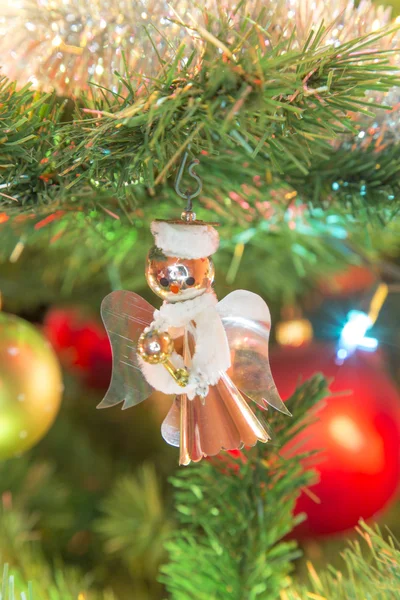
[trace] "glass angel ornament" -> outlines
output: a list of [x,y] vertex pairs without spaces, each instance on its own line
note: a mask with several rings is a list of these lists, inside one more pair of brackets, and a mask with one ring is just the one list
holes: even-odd
[[136,293],[121,290],[112,292],[103,300],[101,311],[113,350],[113,372],[109,389],[99,407],[104,408],[123,402],[124,410],[146,399],[154,389],[175,396],[172,406],[162,425],[162,435],[169,444],[180,447],[180,464],[185,465],[219,453],[222,449],[231,450],[254,445],[257,441],[266,442],[271,438],[263,418],[255,415],[249,404],[250,399],[264,409],[270,406],[290,416],[279,395],[271,374],[268,357],[268,345],[270,326],[270,312],[262,298],[254,293],[242,290],[233,291],[219,303],[212,289],[214,270],[211,255],[218,249],[219,239],[216,229],[209,224],[200,222],[156,221],[151,224],[156,245],[150,250],[147,261],[146,278],[151,289],[164,301],[158,311]]

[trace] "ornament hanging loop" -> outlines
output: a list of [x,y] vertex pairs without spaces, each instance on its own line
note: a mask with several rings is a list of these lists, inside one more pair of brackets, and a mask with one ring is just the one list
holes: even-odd
[[199,159],[194,159],[190,164],[187,170],[189,175],[197,182],[197,188],[193,192],[190,188],[184,192],[181,188],[181,184],[188,156],[188,151],[185,151],[182,161],[178,170],[175,182],[175,191],[180,197],[186,199],[186,209],[182,212],[181,217],[183,221],[191,222],[195,220],[196,216],[192,209],[193,203],[193,199],[201,193],[202,187],[202,182],[199,176],[195,173],[194,169],[199,163]]

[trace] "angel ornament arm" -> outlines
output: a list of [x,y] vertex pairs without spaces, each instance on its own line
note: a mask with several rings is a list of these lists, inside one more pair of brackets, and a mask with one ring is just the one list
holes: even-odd
[[109,390],[100,407],[110,406],[124,400],[124,408],[143,400],[155,389],[176,397],[162,427],[162,435],[167,442],[180,448],[180,464],[184,464],[217,454],[221,449],[230,450],[253,445],[258,441],[267,442],[270,438],[267,425],[262,415],[256,415],[250,407],[248,400],[254,400],[263,410],[270,406],[285,413],[290,414],[280,398],[271,374],[268,357],[270,318],[269,310],[262,298],[250,292],[238,289],[219,303],[212,289],[214,270],[211,255],[217,250],[219,241],[218,233],[212,225],[196,221],[192,223],[156,221],[151,225],[156,245],[150,250],[147,261],[146,276],[149,286],[164,302],[158,311],[134,293],[121,291],[113,292],[103,300],[102,315],[113,349],[113,375]]

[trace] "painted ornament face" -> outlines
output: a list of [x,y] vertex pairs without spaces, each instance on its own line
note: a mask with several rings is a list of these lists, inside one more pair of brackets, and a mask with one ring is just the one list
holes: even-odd
[[150,251],[147,259],[146,278],[149,286],[156,295],[169,302],[177,302],[187,300],[199,296],[212,286],[214,278],[214,266],[211,258],[191,259],[184,259],[177,257],[168,257],[163,254],[161,250],[154,246]]

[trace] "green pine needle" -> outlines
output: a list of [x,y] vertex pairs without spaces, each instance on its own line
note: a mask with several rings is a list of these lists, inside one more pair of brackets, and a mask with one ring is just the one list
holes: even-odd
[[378,527],[370,527],[365,522],[361,521],[357,530],[360,539],[349,543],[349,547],[341,553],[345,568],[341,570],[330,567],[318,573],[312,565],[308,563],[309,585],[298,585],[294,580],[288,590],[281,593],[280,600],[340,600],[372,598],[376,600],[400,600],[400,544],[390,534],[383,537],[382,533]]

